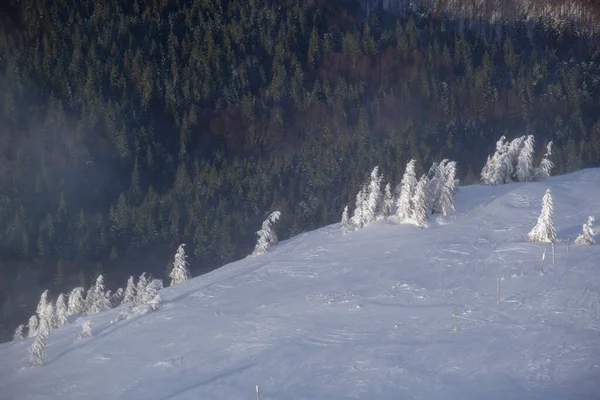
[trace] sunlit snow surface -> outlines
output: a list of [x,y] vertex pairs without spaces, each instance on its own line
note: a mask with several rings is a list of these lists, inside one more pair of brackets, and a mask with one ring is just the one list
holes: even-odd
[[[244,259],[175,287],[162,290],[163,304],[157,312],[116,321],[120,308],[96,315],[81,317],[49,335],[45,366],[27,368],[30,340],[0,344],[0,399],[203,399],[255,399],[255,386],[259,385],[261,399],[600,399],[600,245],[583,247],[571,244],[589,215],[600,217],[600,169],[586,170],[541,182],[494,187],[474,186],[459,188],[456,217],[448,220],[429,220],[429,229],[379,222],[345,236],[333,225],[285,241],[267,255]],[[538,218],[542,195],[551,184],[554,202],[555,222],[559,239],[553,266],[550,245],[529,243],[526,236]],[[91,319],[95,337],[78,342],[82,323]],[[496,279],[501,278],[501,304],[497,304]],[[540,271],[543,250],[547,251],[543,276]],[[458,317],[458,330],[454,332],[454,308]],[[567,254],[567,238],[572,240]]]

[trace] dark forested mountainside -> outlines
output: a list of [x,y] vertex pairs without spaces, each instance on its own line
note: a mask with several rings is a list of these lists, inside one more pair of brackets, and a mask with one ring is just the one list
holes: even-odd
[[281,210],[280,239],[338,220],[345,205],[354,203],[355,193],[375,164],[395,186],[408,159],[415,158],[422,169],[445,156],[457,161],[462,182],[474,183],[497,138],[534,133],[539,158],[545,143],[554,141],[555,174],[600,164],[599,46],[594,35],[578,33],[577,24],[514,19],[481,25],[472,30],[463,21],[439,12],[381,9],[386,2],[369,2],[368,18],[361,18],[365,5],[355,1],[160,0],[145,2],[15,0],[0,7],[0,338],[4,338],[33,311],[42,289],[49,288],[53,297],[77,284],[88,285],[100,270],[106,274],[109,286],[124,285],[127,276],[145,270],[161,277],[178,244],[186,242],[195,275],[250,253],[255,240],[255,232],[270,211]]

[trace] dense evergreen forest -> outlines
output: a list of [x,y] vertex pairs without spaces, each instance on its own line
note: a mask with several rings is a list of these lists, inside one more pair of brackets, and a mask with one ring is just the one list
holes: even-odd
[[[435,6],[424,9],[390,7],[390,1],[270,0],[157,0],[144,2],[15,0],[0,5],[0,341],[9,339],[14,328],[32,314],[43,289],[49,288],[53,297],[78,285],[88,286],[99,272],[106,274],[108,287],[123,286],[128,276],[145,270],[162,279],[178,245],[186,242],[194,276],[250,254],[262,221],[272,210],[281,210],[280,239],[339,220],[345,204],[353,205],[356,192],[375,165],[396,186],[408,160],[415,158],[422,169],[444,157],[456,160],[462,183],[476,183],[486,158],[500,136],[535,135],[538,160],[547,141],[554,141],[555,175],[600,164],[600,50],[591,20],[555,22],[550,16],[502,18],[461,17]],[[598,16],[590,4],[581,15]]]

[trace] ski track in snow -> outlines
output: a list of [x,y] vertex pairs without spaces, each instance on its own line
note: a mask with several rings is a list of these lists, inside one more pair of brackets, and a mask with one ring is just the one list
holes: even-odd
[[[457,194],[457,216],[448,222],[431,219],[429,229],[379,222],[345,235],[332,226],[292,238],[265,255],[243,259],[185,283],[162,290],[163,303],[158,311],[147,315],[130,314],[125,320],[116,318],[122,307],[95,315],[78,317],[73,323],[50,333],[44,367],[27,369],[27,348],[32,340],[0,344],[0,399],[237,399],[253,397],[255,384],[260,386],[261,399],[445,399],[449,398],[600,399],[600,297],[599,246],[574,246],[567,250],[565,233],[576,235],[587,217],[600,210],[600,169],[594,169],[554,178],[549,181],[493,187],[462,187]],[[556,261],[553,265],[550,244],[527,243],[527,233],[537,220],[544,191],[551,184],[553,189],[555,220],[560,239],[556,246]],[[92,320],[94,338],[76,340],[84,321]],[[546,253],[543,275],[539,270],[544,249]],[[497,277],[500,281],[501,302],[497,302]]]

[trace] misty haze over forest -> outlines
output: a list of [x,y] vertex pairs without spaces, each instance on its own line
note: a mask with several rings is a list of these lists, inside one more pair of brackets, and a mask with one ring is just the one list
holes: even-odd
[[594,1],[473,1],[357,1],[159,0],[148,2],[51,1],[13,0],[0,5],[0,341],[9,340],[16,326],[27,322],[45,288],[53,299],[77,286],[89,287],[102,272],[110,289],[122,286],[129,276],[146,271],[165,279],[178,246],[186,242],[193,277],[250,254],[262,221],[274,210],[282,211],[277,234],[282,239],[338,221],[346,204],[351,204],[374,164],[394,184],[399,183],[408,160],[415,159],[420,170],[445,158],[455,160],[461,184],[477,183],[487,158],[502,135],[510,139],[533,133],[536,139],[535,165],[539,164],[550,141],[555,175],[600,165],[600,47],[597,40],[600,12]]

